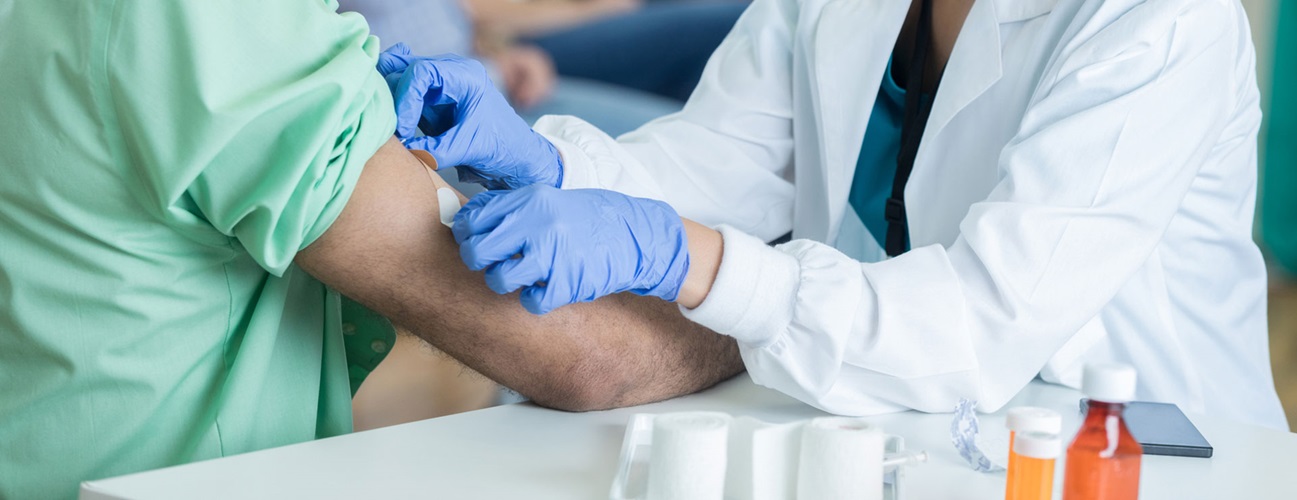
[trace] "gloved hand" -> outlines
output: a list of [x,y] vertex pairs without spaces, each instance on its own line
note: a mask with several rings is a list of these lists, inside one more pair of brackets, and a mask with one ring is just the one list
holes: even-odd
[[409,60],[413,59],[410,48],[405,43],[397,43],[380,53],[376,67],[379,72],[388,82],[390,89],[394,88],[395,80],[391,78],[394,74],[398,80],[400,75],[408,66]]
[[[557,149],[545,138],[531,129],[514,111],[491,82],[484,67],[476,61],[455,56],[413,57],[403,44],[397,44],[380,54],[377,68],[387,81],[394,97],[398,123],[396,134],[407,148],[427,150],[441,167],[457,167],[460,181],[480,183],[490,189],[514,189],[538,183],[558,187],[562,180],[562,162]],[[420,128],[426,136],[415,137]]]
[[627,291],[675,301],[689,271],[689,253],[683,222],[671,206],[658,201],[636,198],[605,190],[561,190],[541,185],[534,185],[513,191],[489,191],[476,195],[456,215],[452,233],[460,246],[461,257],[471,270],[486,270],[486,282],[492,290],[503,295],[522,288],[521,304],[533,314],[544,314],[563,305],[594,300],[606,295]]

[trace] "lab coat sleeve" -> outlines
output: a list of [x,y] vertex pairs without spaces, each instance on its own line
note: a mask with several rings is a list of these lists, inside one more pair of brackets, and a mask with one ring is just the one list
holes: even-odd
[[1234,75],[1240,45],[1235,14],[1217,1],[1197,2],[1147,2],[1111,19],[1080,27],[1084,36],[1062,47],[1051,72],[1047,71],[1017,134],[1000,154],[1001,181],[988,198],[971,206],[951,247],[925,246],[885,262],[862,264],[821,243],[799,240],[772,248],[734,228],[723,228],[723,260],[714,287],[699,308],[685,312],[692,320],[738,339],[745,363],[754,380],[836,414],[869,414],[907,408],[936,412],[950,411],[960,396],[979,400],[981,410],[994,411],[1009,401],[1082,326],[1089,322],[1150,257],[1212,148],[1245,148],[1254,131],[1227,126],[1235,109],[1257,103],[1237,101],[1243,81]]
[[709,60],[696,90],[681,112],[656,120],[616,140],[575,117],[545,116],[534,127],[552,141],[564,156],[564,188],[606,188],[637,196],[667,201],[682,215],[708,225],[729,224],[769,241],[785,234],[792,228],[793,187],[791,183],[792,135],[791,41],[797,15],[798,3],[791,0],[755,0]]

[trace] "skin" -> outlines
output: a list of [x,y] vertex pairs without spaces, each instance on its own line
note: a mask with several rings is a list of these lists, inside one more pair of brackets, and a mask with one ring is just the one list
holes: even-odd
[[396,341],[388,355],[366,379],[352,399],[354,431],[360,431],[454,414],[491,406],[498,394],[498,385],[461,364],[449,356],[430,347],[426,342],[407,332],[398,331]]
[[521,307],[516,295],[497,295],[486,287],[482,275],[468,270],[461,261],[449,229],[439,223],[435,189],[445,183],[425,173],[423,165],[393,138],[369,160],[344,210],[326,233],[296,257],[297,265],[324,283],[381,314],[471,368],[544,406],[571,411],[595,410],[646,403],[695,392],[739,373],[743,368],[735,342],[684,319],[675,305],[655,298],[623,294],[565,308],[543,316],[532,315]]
[[[933,11],[932,16],[932,51],[928,59],[929,66],[923,86],[924,92],[930,92],[936,89],[940,77],[949,59],[958,36],[974,0],[932,0]],[[911,3],[911,8],[900,33],[893,54],[893,76],[902,87],[908,88],[908,84],[905,80],[915,41],[921,3],[916,0]]]
[[[691,265],[677,300],[680,305],[690,309],[698,307],[706,298],[715,280],[721,262],[722,238],[718,232],[687,219],[683,219],[689,246]],[[927,60],[930,65],[923,86],[925,93],[936,89],[967,15],[973,4],[973,0],[933,0],[933,27],[932,52]],[[909,74],[907,64],[911,57],[917,31],[920,1],[914,0],[893,52],[893,76],[901,86],[906,87],[904,76]]]
[[532,107],[542,102],[551,95],[557,82],[557,73],[553,62],[547,53],[533,46],[525,45],[513,45],[490,56],[499,69],[506,89],[506,94],[515,106],[524,109]]
[[642,4],[642,0],[539,0],[524,2],[509,0],[468,0],[466,4],[472,18],[483,28],[499,36],[508,38],[539,35],[565,29],[592,21],[637,10]]

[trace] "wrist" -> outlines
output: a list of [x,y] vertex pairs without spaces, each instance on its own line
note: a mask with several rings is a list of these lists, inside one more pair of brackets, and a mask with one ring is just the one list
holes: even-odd
[[554,150],[554,154],[556,169],[558,173],[555,188],[562,189],[564,177],[564,164],[561,152],[551,144],[551,146]]
[[690,264],[676,301],[680,305],[689,309],[697,308],[707,298],[715,281],[721,264],[723,248],[723,238],[719,232],[687,219],[682,219],[687,241],[687,251],[690,256]]
[[671,206],[661,200],[625,198],[631,202],[630,208],[633,215],[626,221],[627,227],[634,227],[630,235],[638,247],[639,256],[631,291],[640,295],[654,296],[670,302],[676,302],[691,267],[688,236],[682,220]]
[[537,174],[534,178],[534,182],[542,182],[559,189],[562,189],[565,171],[565,167],[562,154],[558,147],[548,138],[532,129],[532,133],[539,142],[540,151],[548,154],[551,161],[546,164]]

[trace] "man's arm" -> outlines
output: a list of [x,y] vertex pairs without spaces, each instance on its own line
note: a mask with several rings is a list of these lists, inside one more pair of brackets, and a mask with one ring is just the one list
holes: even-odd
[[298,265],[321,281],[391,319],[472,368],[543,405],[561,409],[583,411],[646,403],[698,391],[739,373],[743,367],[735,342],[683,318],[675,305],[655,298],[624,294],[563,308],[545,316],[535,316],[522,309],[515,295],[496,295],[486,287],[482,276],[465,268],[449,230],[438,222],[436,187],[424,172],[422,164],[393,139],[369,160],[347,205],[328,231],[295,258]]

